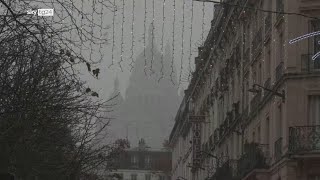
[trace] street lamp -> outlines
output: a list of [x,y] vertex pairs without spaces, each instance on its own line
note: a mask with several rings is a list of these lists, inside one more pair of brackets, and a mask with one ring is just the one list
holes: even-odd
[[259,89],[267,90],[266,91],[272,92],[272,94],[277,96],[281,97],[283,102],[284,102],[285,98],[285,92],[283,89],[280,94],[280,92],[277,92],[262,86],[258,84],[253,84],[252,88],[247,91],[254,93],[258,93],[262,90]]

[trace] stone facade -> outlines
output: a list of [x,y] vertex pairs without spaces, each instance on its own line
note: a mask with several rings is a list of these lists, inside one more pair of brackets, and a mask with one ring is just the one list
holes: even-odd
[[[176,117],[175,125],[170,136],[170,142],[173,147],[173,167],[172,176],[174,180],[178,179],[199,180],[207,179],[226,180],[313,180],[320,179],[320,58],[312,59],[312,55],[320,51],[319,36],[314,36],[292,44],[288,42],[297,37],[320,30],[320,21],[309,16],[320,18],[320,0],[226,0],[222,2],[238,6],[216,5],[212,27],[203,46],[199,48],[199,54],[195,61],[196,69]],[[193,130],[197,123],[189,119],[194,116],[203,117],[200,121],[201,145],[200,149],[194,139],[197,132]],[[299,15],[264,12],[254,9],[261,9],[280,12],[295,12],[304,15]],[[201,155],[199,160],[193,158],[194,151]]]

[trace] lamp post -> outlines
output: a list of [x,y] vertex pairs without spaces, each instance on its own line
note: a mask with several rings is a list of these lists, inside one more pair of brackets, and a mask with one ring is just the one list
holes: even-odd
[[267,91],[272,92],[272,95],[277,95],[275,96],[281,97],[283,102],[285,101],[285,92],[283,89],[280,94],[280,92],[277,92],[262,86],[258,84],[253,84],[252,88],[247,91],[254,93],[259,93],[260,91],[260,89],[266,90]]

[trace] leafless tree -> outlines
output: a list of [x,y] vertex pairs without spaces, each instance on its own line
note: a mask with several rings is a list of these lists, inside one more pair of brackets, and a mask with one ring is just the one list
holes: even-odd
[[[94,1],[93,12],[91,14],[92,20],[83,10],[79,10],[73,1],[32,1],[39,5],[48,3],[54,9],[58,19],[53,18],[50,22],[43,17],[26,15],[27,8],[35,9],[34,5],[28,0],[12,1],[0,0],[0,9],[4,12],[0,17],[0,143],[1,159],[0,170],[5,171],[10,170],[18,176],[27,179],[33,176],[37,176],[41,179],[79,179],[83,176],[99,174],[114,168],[113,163],[119,152],[129,145],[123,139],[111,144],[101,144],[97,139],[109,122],[104,113],[111,110],[109,103],[98,99],[98,94],[89,88],[77,75],[75,66],[80,63],[85,65],[94,76],[99,77],[99,68],[92,69],[91,65],[95,63],[91,57],[85,57],[77,47],[88,45],[92,47],[105,43],[106,38],[96,36],[92,26],[90,31],[85,28],[95,25],[94,14],[98,13],[94,7],[102,7],[109,8],[108,1]],[[70,19],[69,24],[63,24],[64,16],[60,16],[64,9]],[[81,16],[80,25],[69,12],[78,12]],[[71,32],[70,38],[66,38],[66,32]],[[83,21],[92,22],[88,25],[82,24]],[[104,29],[100,23],[100,35]],[[58,4],[63,9],[56,11]],[[80,2],[82,8],[85,1]]]

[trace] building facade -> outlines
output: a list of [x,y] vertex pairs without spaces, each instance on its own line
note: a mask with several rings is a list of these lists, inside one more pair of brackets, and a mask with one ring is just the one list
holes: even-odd
[[296,41],[291,40],[309,33],[320,31],[320,0],[222,0],[221,4],[215,6],[215,13],[211,29],[205,42],[199,49],[199,55],[195,60],[196,68],[182,103],[176,116],[176,121],[170,136],[170,143],[173,148],[172,161],[172,179],[203,180],[203,179],[226,180],[313,180],[320,179],[320,59],[311,57],[320,51],[320,36],[314,36]]
[[115,172],[111,172],[107,177],[107,179],[114,180],[112,179],[119,180],[170,180],[171,166],[171,153],[168,149],[158,150],[152,150],[148,147],[143,139],[140,139],[138,147],[127,150],[122,154],[120,158],[116,163],[117,169]]

